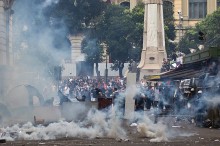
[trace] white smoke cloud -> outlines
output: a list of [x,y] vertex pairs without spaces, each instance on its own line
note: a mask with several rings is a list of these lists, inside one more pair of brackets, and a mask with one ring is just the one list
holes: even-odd
[[27,31],[28,30],[28,26],[26,25],[23,26],[23,31]]
[[137,131],[143,136],[148,138],[152,138],[150,140],[150,142],[161,142],[168,141],[167,132],[167,126],[165,124],[159,123],[155,124],[146,116],[145,118],[144,116],[143,122],[138,123],[137,127]]
[[[12,8],[14,12],[13,16],[12,35],[12,47],[14,54],[14,68],[19,70],[20,74],[14,74],[13,78],[15,83],[11,83],[13,81],[10,81],[10,85],[11,84],[15,84],[15,86],[19,84],[27,84],[34,84],[41,92],[45,86],[45,84],[49,84],[53,78],[53,74],[51,74],[51,70],[48,72],[50,66],[56,65],[60,65],[62,60],[70,57],[70,47],[69,42],[61,41],[60,47],[56,47],[54,41],[56,37],[55,33],[61,36],[65,36],[67,32],[66,29],[66,25],[64,24],[54,31],[49,25],[49,19],[44,14],[44,10],[48,7],[53,4],[57,4],[60,0],[47,0],[43,1],[33,0],[19,0],[14,3]],[[32,72],[39,75],[39,81],[34,81],[32,76],[26,72]]]
[[43,4],[43,6],[44,8],[49,6],[53,4],[56,4],[60,1],[58,0],[46,0]]
[[0,132],[2,136],[0,137],[9,141],[16,140],[50,140],[60,138],[67,138],[65,137],[74,138],[86,138],[93,139],[97,137],[108,137],[118,139],[125,139],[126,137],[126,133],[124,129],[122,128],[120,120],[114,118],[107,120],[107,114],[103,112],[93,109],[89,111],[89,112],[86,120],[82,122],[73,122],[62,121],[51,123],[47,126],[43,126],[41,125],[35,126],[31,123],[29,122],[23,125],[15,124],[14,126],[3,128],[1,128]]

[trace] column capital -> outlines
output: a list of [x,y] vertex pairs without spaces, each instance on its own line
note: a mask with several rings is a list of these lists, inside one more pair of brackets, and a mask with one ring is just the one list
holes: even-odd
[[147,4],[163,4],[163,0],[145,0],[144,3]]
[[4,4],[4,8],[7,9],[11,8],[13,4],[14,0],[2,0]]
[[173,3],[175,1],[173,0],[145,0],[143,1],[147,4],[154,4],[158,3],[161,4],[166,1]]
[[173,3],[174,3],[174,0],[164,0],[162,1],[167,1]]

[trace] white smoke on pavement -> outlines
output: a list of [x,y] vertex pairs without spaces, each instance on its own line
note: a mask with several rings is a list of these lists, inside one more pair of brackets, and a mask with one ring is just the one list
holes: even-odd
[[141,135],[145,137],[150,138],[150,142],[161,142],[168,141],[167,132],[168,134],[167,130],[167,126],[165,124],[158,122],[157,124],[153,123],[153,121],[148,118],[150,117],[145,116],[137,126],[137,130]]
[[86,120],[82,122],[77,122],[71,121],[73,122],[62,121],[51,123],[47,126],[40,125],[36,126],[29,122],[23,125],[17,124],[9,127],[1,128],[0,133],[1,133],[0,137],[9,141],[18,140],[49,140],[61,138],[86,138],[93,139],[99,137],[106,137],[118,139],[124,139],[127,137],[125,132],[121,125],[121,121],[114,118],[110,119],[105,119],[107,118],[107,114],[103,112],[92,109],[88,114]]

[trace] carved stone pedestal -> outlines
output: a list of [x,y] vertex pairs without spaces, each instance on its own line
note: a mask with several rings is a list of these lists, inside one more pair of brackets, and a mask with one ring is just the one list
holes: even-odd
[[141,56],[141,60],[139,65],[138,68],[140,68],[140,78],[143,78],[144,75],[150,75],[160,73],[160,70],[162,66],[162,62],[165,57],[166,60],[167,56],[165,46],[164,24],[163,11],[163,1],[161,0],[145,0],[145,7],[144,24],[143,43],[143,47]]

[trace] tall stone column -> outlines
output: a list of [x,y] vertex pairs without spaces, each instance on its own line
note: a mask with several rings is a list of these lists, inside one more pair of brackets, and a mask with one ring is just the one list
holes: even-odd
[[10,32],[11,26],[10,28],[11,18],[10,20],[11,14],[11,7],[13,3],[14,0],[0,0],[0,82],[1,80],[0,89],[0,97],[4,97],[2,96],[5,95],[6,92],[11,83],[11,80],[13,72],[12,72],[10,67],[7,65],[10,65],[10,52],[11,52],[9,48],[10,48]]
[[83,37],[85,37],[81,34],[77,34],[79,35],[69,36],[70,43],[71,41],[71,61],[69,62],[65,62],[65,64],[63,64],[65,69],[64,70],[62,73],[63,76],[76,76],[77,74],[77,70],[79,70],[79,68],[77,68],[77,63],[81,62],[79,61],[84,61],[85,57],[85,56],[81,51],[81,44],[83,40]]
[[217,0],[208,0],[207,3],[207,14],[210,14],[217,10]]
[[5,13],[4,4],[3,0],[0,0],[0,65],[5,65],[6,63],[6,20]]
[[83,61],[83,55],[81,51],[81,44],[83,40],[83,36],[82,34],[78,34],[78,35],[71,36],[69,37],[71,44],[71,58],[72,62],[81,61]]
[[163,11],[163,0],[146,0],[144,1],[145,5],[144,25],[143,42],[143,47],[142,51],[140,65],[139,63],[138,68],[140,68],[140,78],[141,78],[145,75],[150,75],[160,73],[160,70],[162,66],[162,62],[165,57],[166,60],[167,56],[165,46],[164,24]]
[[0,65],[9,65],[10,63],[10,49],[9,51],[10,45],[10,29],[11,11],[11,7],[14,1],[15,0],[0,0]]

